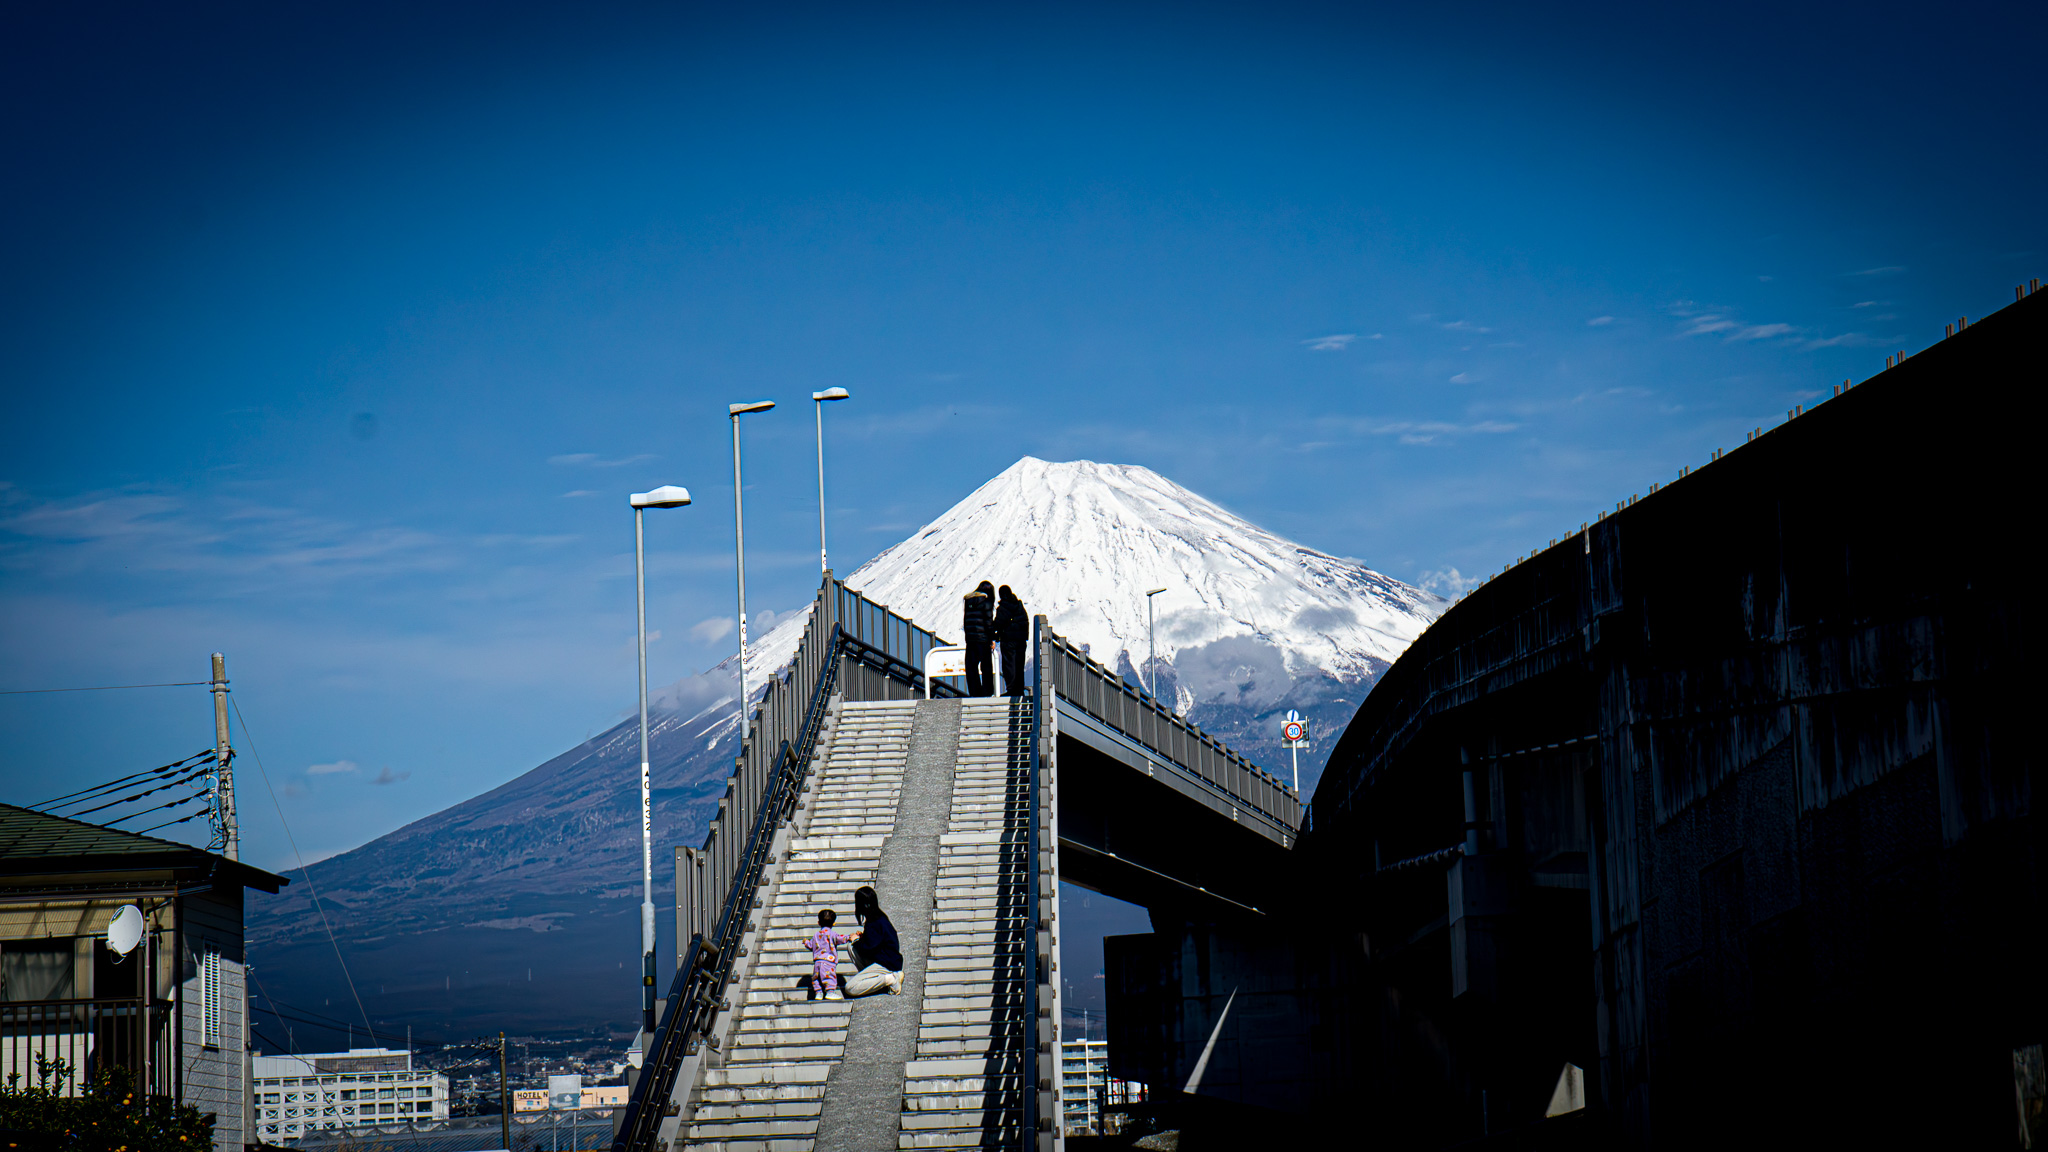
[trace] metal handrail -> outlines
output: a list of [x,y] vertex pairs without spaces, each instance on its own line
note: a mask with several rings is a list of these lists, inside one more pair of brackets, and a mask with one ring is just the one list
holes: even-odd
[[1042,1067],[1039,1016],[1039,986],[1047,973],[1040,971],[1039,937],[1041,916],[1039,875],[1041,834],[1040,813],[1041,736],[1047,683],[1047,641],[1051,634],[1042,615],[1034,618],[1036,666],[1039,674],[1033,678],[1032,698],[1033,702],[1027,784],[1027,940],[1024,1028],[1027,1046],[1021,1069],[1023,1076],[1023,1115],[1020,1127],[1020,1152],[1035,1152],[1038,1141],[1039,1119],[1038,1083]]
[[[759,806],[742,858],[745,862],[728,893],[716,923],[715,940],[707,942],[701,933],[692,936],[689,960],[678,968],[660,1023],[642,1061],[643,1067],[614,1142],[615,1149],[651,1147],[666,1109],[648,1106],[653,1084],[663,1085],[660,1096],[667,1097],[693,1039],[710,1031],[720,1007],[718,998],[730,976],[746,915],[756,893],[775,831],[790,809],[809,764],[838,665],[837,642],[846,638],[835,627],[833,651],[828,653],[809,697],[797,750],[785,739],[767,795]],[[696,988],[701,977],[706,988]]]
[[[900,680],[906,680],[914,686],[925,680],[923,669],[855,637],[842,628],[838,634],[842,653],[851,653],[862,659],[862,662]],[[966,691],[951,684],[933,680],[928,688],[933,698],[967,697]]]
[[729,892],[717,922],[716,939],[707,942],[701,934],[693,936],[690,960],[677,974],[653,1041],[647,1053],[614,1148],[651,1147],[666,1109],[647,1107],[654,1084],[666,1085],[661,1094],[666,1098],[694,1039],[708,1035],[724,1005],[720,999],[738,956],[738,941],[745,934],[747,916],[757,892],[775,831],[794,798],[801,773],[795,754],[786,740],[770,797],[759,807],[743,858],[743,867]]

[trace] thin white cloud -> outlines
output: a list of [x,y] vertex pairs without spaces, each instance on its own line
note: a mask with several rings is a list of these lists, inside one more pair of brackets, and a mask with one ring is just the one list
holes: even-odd
[[1751,342],[1798,335],[1801,330],[1792,325],[1783,323],[1747,324],[1723,314],[1708,312],[1693,313],[1683,305],[1674,305],[1670,311],[1684,321],[1680,334],[1687,337],[1720,334],[1726,342]]
[[1597,327],[1609,325],[1614,323],[1616,318],[1610,315],[1604,315],[1592,318],[1587,321],[1587,326],[1592,327]]
[[1515,430],[1519,424],[1500,421],[1486,420],[1463,423],[1443,421],[1394,421],[1347,420],[1327,422],[1329,427],[1345,429],[1357,436],[1393,436],[1399,443],[1414,445],[1433,444],[1445,439],[1474,435],[1499,434]]
[[566,492],[562,494],[562,498],[578,498],[599,495],[595,490],[578,489]]
[[701,644],[712,644],[724,639],[734,631],[735,623],[730,617],[713,617],[701,621],[690,628],[691,635]]
[[1417,580],[1417,586],[1449,599],[1456,600],[1485,581],[1481,576],[1465,576],[1455,566],[1447,566],[1441,569],[1422,573]]
[[1844,274],[1853,277],[1877,277],[1894,275],[1902,273],[1908,270],[1903,266],[1880,266]]
[[1879,342],[1874,338],[1861,333],[1851,332],[1829,337],[1808,340],[1802,346],[1807,349],[1814,350],[1832,347],[1851,347],[1875,345]]
[[1358,338],[1354,332],[1350,334],[1334,334],[1305,340],[1300,342],[1312,351],[1334,352],[1341,351]]
[[616,459],[606,459],[594,453],[570,453],[552,456],[546,461],[550,464],[564,466],[607,468],[619,467],[656,459],[656,455],[649,453],[643,453]]
[[1487,333],[1494,331],[1489,327],[1481,326],[1465,320],[1442,323],[1441,327],[1447,330],[1464,332]]
[[1460,372],[1450,377],[1449,382],[1462,384],[1476,382],[1476,377],[1466,372]]
[[315,776],[332,774],[353,773],[358,770],[358,766],[355,762],[344,759],[333,762],[310,765],[305,770],[306,774]]
[[394,773],[389,765],[384,765],[377,776],[372,780],[372,784],[385,785],[406,781],[412,774],[409,770],[401,773]]

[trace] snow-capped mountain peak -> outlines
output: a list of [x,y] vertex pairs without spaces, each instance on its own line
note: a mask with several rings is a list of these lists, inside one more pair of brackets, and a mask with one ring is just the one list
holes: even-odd
[[[915,533],[847,576],[848,585],[945,638],[958,640],[962,597],[983,579],[1012,588],[1032,614],[1046,614],[1052,629],[1111,667],[1142,680],[1150,649],[1145,591],[1165,588],[1154,600],[1159,689],[1178,710],[1271,767],[1283,754],[1266,721],[1286,707],[1310,713],[1318,735],[1332,736],[1372,682],[1449,603],[1346,559],[1281,538],[1145,467],[1022,458]],[[792,658],[809,614],[797,611],[779,622],[749,648],[748,685],[753,693]],[[701,740],[729,735],[730,697],[705,710]]]
[[1283,652],[1289,674],[1323,673],[1346,681],[1371,677],[1393,660],[1447,604],[1441,599],[1343,559],[1278,537],[1145,467],[1079,461],[1055,463],[1025,456],[922,529],[852,573],[847,584],[942,635],[958,635],[960,598],[982,579],[1012,586],[1031,612],[1046,614],[1053,629],[1110,664],[1126,651],[1135,665],[1148,658],[1146,590],[1165,587],[1155,599],[1157,657],[1182,669],[1182,688],[1190,688],[1182,654],[1237,637],[1273,645]]

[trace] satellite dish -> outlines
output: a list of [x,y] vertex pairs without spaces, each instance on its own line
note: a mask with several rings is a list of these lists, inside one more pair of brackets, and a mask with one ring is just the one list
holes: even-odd
[[134,905],[125,905],[119,909],[108,928],[106,936],[108,947],[118,955],[124,957],[140,943],[144,930],[144,918],[139,908]]

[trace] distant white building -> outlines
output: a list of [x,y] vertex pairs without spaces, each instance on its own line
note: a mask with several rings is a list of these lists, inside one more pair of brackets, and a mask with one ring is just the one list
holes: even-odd
[[1082,1039],[1062,1041],[1061,1121],[1064,1135],[1114,1134],[1103,1131],[1101,1106],[1106,1095],[1113,1104],[1143,1100],[1145,1089],[1143,1084],[1111,1078],[1108,1069],[1108,1043],[1103,1040]]
[[380,1048],[352,1049],[346,1052],[281,1056],[252,1053],[252,1105],[257,1135],[266,1142],[289,1140],[316,1131],[448,1120],[448,1077],[438,1072],[414,1069],[410,1052]]

